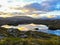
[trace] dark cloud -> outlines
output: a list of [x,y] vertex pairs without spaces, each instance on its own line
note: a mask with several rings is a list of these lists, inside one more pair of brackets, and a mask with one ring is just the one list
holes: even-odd
[[40,3],[33,3],[24,7],[28,8],[31,9],[31,8],[43,11],[49,11],[60,10],[60,6],[59,8],[57,8],[58,3],[60,5],[60,0],[45,0],[47,1],[43,1],[43,2],[39,4]]
[[49,0],[45,1],[41,3],[41,7],[44,8],[42,10],[46,11],[50,11],[57,10],[56,6],[59,2],[60,4],[60,1],[58,0]]

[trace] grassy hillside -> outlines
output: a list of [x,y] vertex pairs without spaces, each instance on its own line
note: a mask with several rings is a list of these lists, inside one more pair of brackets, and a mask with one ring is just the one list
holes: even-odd
[[[53,35],[40,32],[33,31],[35,32],[30,31],[26,32],[22,32],[16,29],[17,30],[13,29],[10,29],[0,28],[0,33],[4,35],[2,36],[6,36],[4,38],[0,38],[0,45],[60,45],[60,36]],[[9,31],[12,30],[11,32]],[[1,35],[0,34],[0,36],[1,36]]]

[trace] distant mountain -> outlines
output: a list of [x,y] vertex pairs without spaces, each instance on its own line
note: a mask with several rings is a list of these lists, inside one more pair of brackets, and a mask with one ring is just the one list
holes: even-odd
[[28,24],[32,22],[33,18],[32,17],[24,16],[14,16],[16,17],[12,17],[4,18],[0,17],[0,25],[6,25],[4,24],[12,25],[16,25],[21,24],[28,23]]
[[42,21],[45,20],[43,21],[48,20],[58,20],[59,19],[60,21],[60,16],[57,16],[57,18],[49,18],[45,17],[39,18],[34,18],[26,16],[16,16],[18,17],[14,16],[16,17],[12,17],[4,18],[0,17],[0,27],[2,25],[9,24],[7,25],[12,25],[25,24],[36,23],[40,23],[42,19]]
[[60,21],[60,16],[58,15],[57,14],[54,18],[54,16],[50,17],[44,16],[45,17],[41,17],[41,19],[46,20],[58,20],[59,19]]

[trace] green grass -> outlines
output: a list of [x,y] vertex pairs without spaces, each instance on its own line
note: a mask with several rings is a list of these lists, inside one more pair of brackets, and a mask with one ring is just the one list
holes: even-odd
[[[13,35],[10,35],[10,33],[7,32],[7,29],[2,29],[2,28],[0,28],[0,33],[1,33],[7,37],[0,39],[0,45],[60,45],[60,36],[52,35],[52,34],[42,33],[42,32],[36,32],[35,30],[34,32],[30,31],[24,33],[25,35],[27,35],[27,38],[20,38],[19,35],[24,32],[18,31],[18,32],[16,32],[17,35],[16,35],[17,37],[14,37]],[[33,33],[31,34],[31,33]],[[33,35],[32,35],[33,34]]]
[[12,38],[5,38],[1,40],[0,41],[0,45],[60,45],[60,40],[57,40],[57,38],[47,39],[49,40],[38,38],[16,38],[10,37]]

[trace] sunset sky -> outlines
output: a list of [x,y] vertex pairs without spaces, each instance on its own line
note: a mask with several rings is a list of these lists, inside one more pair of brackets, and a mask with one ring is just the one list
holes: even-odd
[[22,4],[20,5],[23,6],[30,3],[39,2],[39,3],[43,1],[44,0],[1,0],[0,3],[1,4],[5,6],[14,6]]
[[[42,5],[42,2],[47,2],[55,4],[53,3],[55,3],[57,7],[58,9],[60,7],[60,3],[59,0],[0,0],[0,4],[6,6],[14,6],[19,5],[24,6],[24,5],[36,2],[37,3],[41,3]],[[58,4],[56,4],[56,3],[57,3]]]
[[[56,15],[57,13],[56,9],[57,11],[58,9],[60,13],[60,0],[0,0],[0,11],[7,11],[5,10],[10,11],[11,11],[10,8],[11,7],[18,7],[16,6],[21,7],[25,7],[23,6],[28,5],[34,3],[38,3],[42,6],[42,10],[44,6],[45,7],[44,10],[48,10],[46,9],[53,10],[53,9],[55,10],[51,12],[54,12]],[[38,7],[37,6],[37,8],[38,8]],[[56,11],[56,12],[55,13],[55,11]]]

